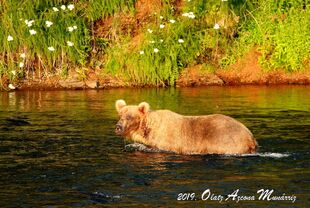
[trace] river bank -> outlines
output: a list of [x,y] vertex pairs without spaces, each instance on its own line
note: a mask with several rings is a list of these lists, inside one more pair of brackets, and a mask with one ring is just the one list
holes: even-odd
[[[245,1],[167,1],[155,0],[105,1],[95,0],[87,3],[77,2],[65,5],[59,0],[52,3],[41,1],[30,1],[24,4],[7,1],[0,4],[4,18],[0,19],[0,27],[7,29],[0,36],[0,40],[3,46],[0,50],[0,90],[55,89],[76,89],[159,86],[175,86],[180,87],[214,85],[283,84],[310,84],[309,51],[309,40],[308,36],[309,14],[308,4],[298,1],[290,3],[261,0],[253,2]],[[20,8],[24,8],[23,12],[15,12]]]
[[[299,71],[290,73],[283,70],[274,70],[266,71],[260,66],[258,61],[260,56],[259,52],[253,51],[234,64],[225,69],[209,70],[203,65],[197,65],[184,69],[175,83],[175,87],[188,87],[232,85],[278,85],[287,84],[306,85],[310,84],[310,70]],[[76,71],[71,70],[66,78],[62,77],[59,75],[52,75],[41,79],[34,75],[32,79],[22,79],[11,82],[6,77],[2,77],[1,83],[3,87],[2,90],[41,90],[78,89],[107,89],[112,88],[141,87],[155,87],[154,85],[138,84],[125,78],[124,76],[110,75],[103,75],[101,69],[88,69],[83,78]],[[14,85],[15,89],[10,89],[9,85]]]
[[[0,51],[0,90],[55,89],[77,89],[100,88],[162,86],[175,86],[180,87],[214,85],[244,85],[253,84],[258,85],[281,84],[310,84],[309,52],[308,23],[308,4],[298,1],[291,4],[266,0],[241,2],[231,1],[206,2],[202,1],[166,1],[154,0],[150,1],[140,0],[107,3],[97,0],[88,3],[78,2],[64,6],[62,0],[51,3],[38,1],[30,1],[25,5],[14,4],[8,1],[3,6],[3,17],[0,22],[0,27],[7,28],[6,32],[0,35],[3,46]],[[25,8],[23,12],[15,13],[21,7]],[[38,10],[33,8],[43,8]]]
[[[282,71],[262,72],[257,75],[246,70],[242,71],[232,70],[227,71],[221,70],[215,73],[203,71],[197,68],[190,69],[182,73],[180,77],[176,82],[176,87],[190,87],[211,86],[234,85],[281,85],[285,84],[304,85],[310,85],[310,72],[302,73],[298,72],[294,73],[285,73]],[[12,84],[7,81],[9,80],[2,80],[3,84],[3,91],[22,90],[70,90],[93,89],[127,88],[137,87],[135,88],[152,87],[157,87],[150,85],[143,85],[124,80],[123,78],[114,76],[107,76],[103,77],[97,76],[91,76],[86,79],[82,80],[72,78],[64,79],[58,76],[54,76],[44,79],[39,79],[21,80],[17,81]],[[9,84],[13,85],[16,89],[10,89]]]

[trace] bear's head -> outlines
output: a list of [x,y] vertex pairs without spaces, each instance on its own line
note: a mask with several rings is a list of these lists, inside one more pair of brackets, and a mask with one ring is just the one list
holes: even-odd
[[126,102],[123,100],[117,100],[115,104],[115,106],[120,118],[116,125],[115,132],[118,135],[128,136],[130,133],[138,130],[140,126],[141,121],[143,121],[143,120],[149,111],[150,110],[150,106],[147,102],[143,102],[138,105],[126,105]]

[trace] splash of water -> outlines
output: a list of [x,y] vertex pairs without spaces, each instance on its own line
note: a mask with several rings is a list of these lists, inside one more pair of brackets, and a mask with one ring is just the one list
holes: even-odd
[[149,152],[154,152],[152,153],[161,152],[166,152],[155,148],[147,147],[146,145],[138,143],[131,143],[133,144],[129,144],[125,145],[125,150],[128,151],[134,151]]
[[265,153],[260,153],[244,154],[236,155],[234,156],[243,157],[264,157],[277,158],[281,158],[288,157],[291,155],[287,153],[277,153],[267,152],[263,152]]
[[[288,157],[291,155],[287,153],[279,153],[267,152],[263,152],[265,153],[260,153],[242,154],[227,154],[219,155],[217,156],[228,157],[259,157],[276,158],[283,158]],[[170,152],[169,152],[161,150],[154,148],[148,147],[142,144],[138,143],[131,143],[133,144],[129,144],[125,145],[125,150],[128,151],[137,151],[153,153],[172,153]],[[191,154],[194,155],[199,155],[197,154]]]

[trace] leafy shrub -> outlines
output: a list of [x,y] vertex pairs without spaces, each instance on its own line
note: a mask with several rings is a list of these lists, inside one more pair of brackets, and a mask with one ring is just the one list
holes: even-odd
[[259,62],[266,70],[279,69],[284,69],[289,72],[304,69],[310,66],[308,65],[310,46],[309,25],[309,6],[306,1],[300,0],[295,1],[285,0],[278,1],[266,0],[258,0],[258,7],[252,10],[247,10],[243,17],[243,21],[241,27],[238,38],[233,42],[232,47],[228,49],[228,53],[226,57],[221,60],[223,66],[229,65],[248,52],[251,48],[256,47],[262,54]]

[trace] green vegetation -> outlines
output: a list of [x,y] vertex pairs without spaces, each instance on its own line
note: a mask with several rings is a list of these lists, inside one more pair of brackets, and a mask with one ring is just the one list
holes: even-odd
[[235,39],[226,57],[221,61],[225,64],[229,64],[239,58],[252,48],[257,47],[258,51],[261,52],[260,64],[267,70],[278,69],[283,69],[289,72],[309,68],[310,36],[309,31],[310,21],[309,0],[296,0],[292,1],[286,0],[277,1],[267,0],[260,0],[262,1],[257,1],[254,7],[246,10],[243,16],[244,21],[240,25],[238,33],[239,38]]
[[[79,36],[87,36],[88,31],[84,29],[84,22],[79,19],[77,14],[73,11],[72,12],[62,11],[60,7],[53,10],[49,1],[4,1],[1,6],[1,14],[0,23],[3,30],[0,36],[0,40],[4,46],[0,49],[1,57],[0,73],[8,73],[12,78],[16,73],[18,78],[23,76],[31,70],[36,70],[40,73],[42,69],[46,75],[51,69],[65,68],[69,63],[76,64],[83,61],[87,55],[83,47],[89,45],[87,39],[79,39]],[[76,31],[69,32],[68,27],[76,26]],[[67,46],[67,40],[75,43],[73,47]],[[49,26],[44,21],[50,21]],[[9,73],[14,71],[13,75]],[[23,70],[27,67],[27,71]]]
[[121,10],[129,10],[134,8],[134,1],[117,0],[119,1],[108,0],[80,1],[75,5],[74,2],[58,0],[49,1],[47,0],[38,1],[30,0],[26,1],[12,0],[0,2],[0,29],[1,27],[0,40],[2,46],[0,49],[0,76],[6,75],[12,80],[19,78],[27,78],[32,74],[41,77],[56,73],[63,74],[69,69],[87,65],[87,59],[91,50],[91,40],[94,39],[91,29],[94,21],[100,18],[105,17]]
[[[235,19],[229,20],[234,15],[228,9],[228,5],[220,1],[210,1],[199,0],[195,1],[186,1],[182,8],[177,8],[171,2],[166,1],[160,13],[153,13],[153,21],[141,29],[143,37],[139,46],[133,49],[129,46],[127,41],[117,47],[113,47],[107,51],[107,57],[106,71],[115,74],[119,73],[125,75],[136,83],[159,85],[163,86],[168,85],[173,85],[181,70],[191,65],[209,63],[215,65],[222,50],[221,45],[227,45],[229,34],[236,23]],[[218,20],[229,22],[229,26],[225,27],[225,32],[221,32],[215,25]],[[178,15],[177,13],[178,9],[180,10]]]
[[201,42],[203,38],[203,32],[200,24],[193,24],[191,20],[180,21],[181,17],[176,19],[171,15],[163,16],[155,15],[156,23],[152,24],[149,24],[147,28],[144,28],[144,37],[138,48],[135,49],[133,54],[131,50],[123,50],[125,45],[121,44],[119,47],[113,48],[108,53],[108,61],[106,67],[108,71],[116,73],[120,72],[125,74],[137,83],[163,85],[173,85],[175,80],[179,74],[179,70],[185,66],[193,62],[199,51]]
[[[212,69],[227,66],[234,63],[254,48],[261,53],[260,63],[265,70],[280,69],[288,72],[309,69],[310,36],[309,31],[310,21],[309,0],[229,0],[225,1],[215,0],[195,0],[178,2],[173,0],[167,0],[161,1],[161,7],[159,12],[146,13],[145,22],[140,25],[134,25],[124,30],[121,15],[134,19],[138,9],[134,7],[137,0],[107,0],[77,1],[55,0],[29,1],[8,0],[0,2],[0,41],[3,45],[0,49],[0,77],[6,76],[12,81],[33,76],[40,78],[55,74],[67,77],[69,68],[81,74],[82,68],[100,68],[103,75],[110,74],[123,77],[137,84],[162,85],[173,85],[179,74],[184,68],[200,64]],[[101,25],[97,23],[111,16],[113,25],[109,29],[113,35],[99,35],[94,32]]]
[[98,19],[110,16],[116,13],[121,11],[126,12],[130,11],[133,12],[134,10],[134,5],[136,0],[90,0],[92,1],[82,0],[84,1],[79,1],[78,5],[85,5],[85,9],[84,12],[86,17],[91,20],[98,20]]

